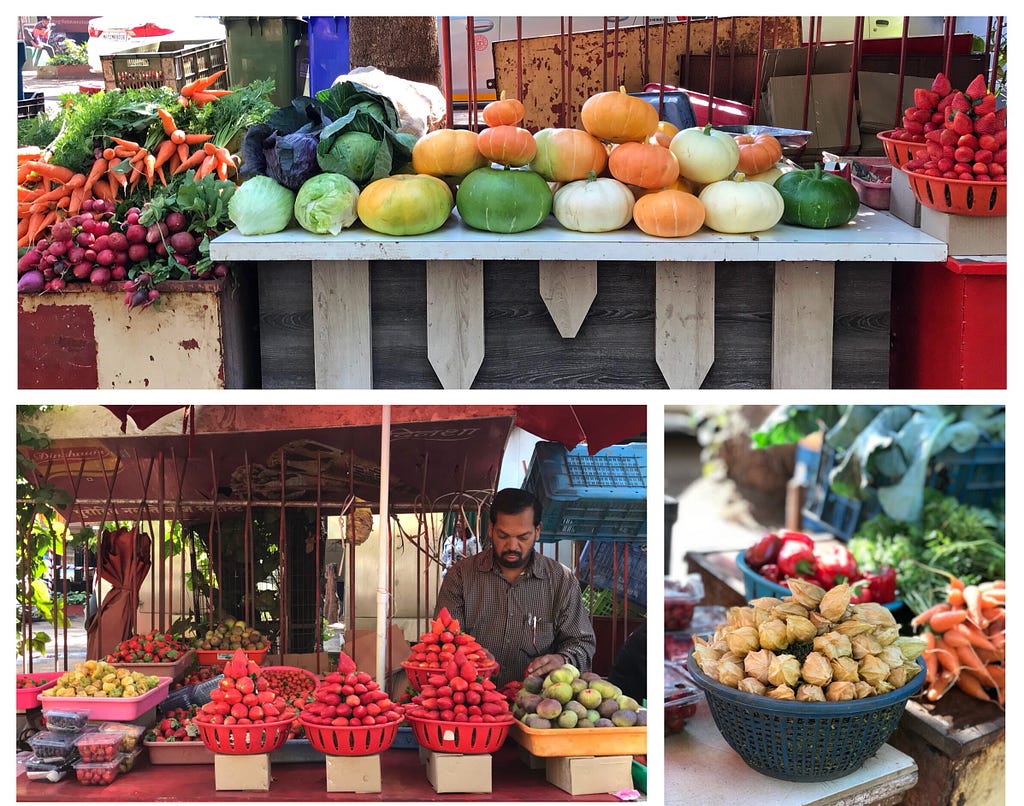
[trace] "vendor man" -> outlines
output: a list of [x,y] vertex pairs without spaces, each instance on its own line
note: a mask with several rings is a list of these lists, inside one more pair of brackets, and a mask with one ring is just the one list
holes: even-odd
[[492,653],[500,666],[494,681],[499,687],[530,675],[543,676],[567,663],[589,672],[596,645],[594,630],[583,603],[580,586],[568,567],[534,550],[540,533],[541,505],[529,491],[508,487],[495,493],[490,509],[489,545],[481,552],[455,563],[444,576],[436,605],[437,610],[445,606],[467,632]]

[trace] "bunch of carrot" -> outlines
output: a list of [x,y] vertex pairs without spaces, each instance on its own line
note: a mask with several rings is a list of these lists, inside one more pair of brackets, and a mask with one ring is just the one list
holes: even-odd
[[206,77],[198,79],[183,86],[179,92],[179,103],[183,106],[193,103],[200,106],[232,93],[228,90],[214,90],[210,88],[227,70],[220,70]]
[[45,154],[19,151],[18,164],[17,233],[18,247],[29,246],[36,242],[58,218],[77,214],[82,208],[83,200],[95,196],[93,176],[75,172],[68,168],[48,162]]
[[951,577],[945,600],[929,608],[912,619],[911,625],[920,628],[927,647],[923,654],[926,666],[925,693],[929,701],[937,701],[955,686],[973,698],[1005,706],[1005,579],[966,586],[959,578]]

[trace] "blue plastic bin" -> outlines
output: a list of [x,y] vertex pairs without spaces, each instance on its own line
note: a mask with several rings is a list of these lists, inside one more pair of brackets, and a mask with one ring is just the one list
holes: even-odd
[[338,76],[348,73],[350,69],[349,24],[349,17],[322,17],[310,16],[308,21],[309,73],[310,95],[315,95],[318,91],[331,87]]
[[535,446],[523,488],[533,493],[542,505],[541,542],[598,539],[642,542],[646,540],[647,502],[646,442],[609,446],[590,457],[584,444],[570,451],[558,442],[539,442]]
[[[972,450],[961,453],[949,448],[930,459],[926,485],[969,505],[990,508],[1005,497],[1005,443],[982,438]],[[815,479],[802,514],[804,530],[829,532],[844,541],[852,537],[861,523],[877,515],[881,510],[876,496],[860,500],[848,498],[833,491],[829,485],[829,476],[837,460],[834,449],[826,445],[822,449]]]
[[631,543],[623,544],[611,541],[599,540],[586,542],[576,568],[576,576],[583,585],[614,591],[619,599],[625,598],[639,607],[647,608],[647,545]]

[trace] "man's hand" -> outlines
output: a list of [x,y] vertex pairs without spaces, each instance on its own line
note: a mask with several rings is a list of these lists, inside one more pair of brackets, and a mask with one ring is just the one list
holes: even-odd
[[548,654],[537,657],[530,662],[526,668],[526,675],[537,675],[542,677],[555,670],[562,667],[565,663],[565,658],[559,654]]

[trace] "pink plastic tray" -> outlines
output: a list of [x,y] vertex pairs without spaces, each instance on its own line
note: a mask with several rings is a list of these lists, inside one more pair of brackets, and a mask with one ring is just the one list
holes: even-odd
[[71,709],[89,712],[88,720],[130,721],[147,712],[165,699],[172,681],[172,677],[160,676],[158,685],[153,689],[138,697],[127,698],[61,697],[43,694],[39,698],[43,711]]
[[23,674],[19,673],[17,677],[19,680],[25,677],[30,677],[34,679],[45,679],[48,681],[45,685],[25,688],[17,688],[16,708],[20,711],[26,710],[37,707],[39,704],[38,696],[40,692],[55,685],[56,681],[63,673],[58,671],[53,672],[41,672],[29,674]]

